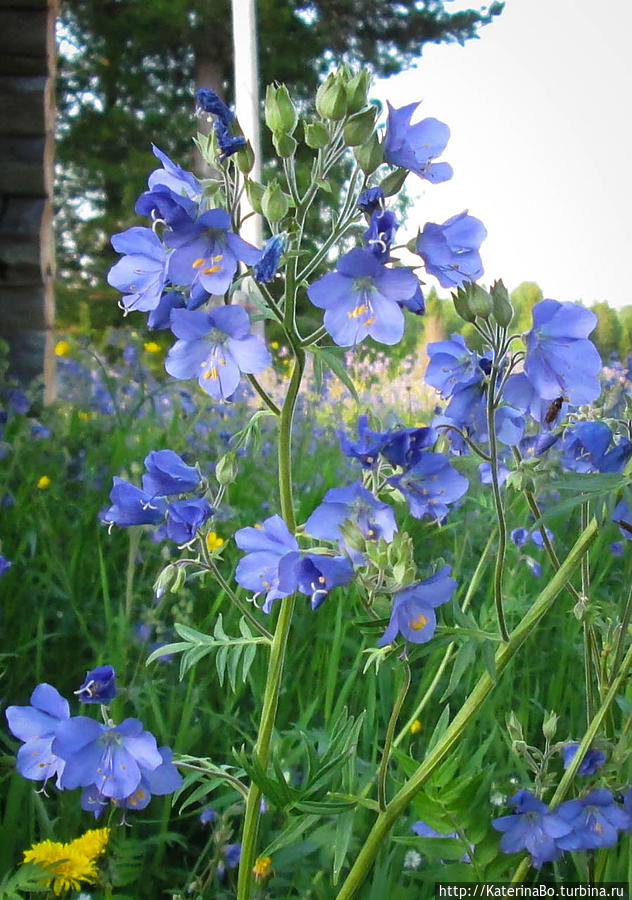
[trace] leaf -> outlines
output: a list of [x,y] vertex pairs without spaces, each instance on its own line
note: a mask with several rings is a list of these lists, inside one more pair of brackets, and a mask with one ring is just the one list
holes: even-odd
[[334,855],[332,873],[332,882],[334,886],[338,883],[341,871],[345,863],[353,831],[353,827],[355,816],[355,810],[348,810],[340,815],[337,820],[336,827],[336,832],[334,844]]
[[313,815],[304,815],[292,818],[289,825],[265,848],[261,855],[266,856],[272,856],[284,847],[297,843],[299,838],[309,829],[318,822],[319,816]]
[[475,656],[474,644],[471,642],[463,645],[457,652],[452,669],[449,682],[439,702],[442,703],[450,696],[459,685],[462,677],[467,669],[474,660]]
[[429,740],[426,752],[428,755],[430,752],[439,741],[445,732],[448,726],[450,717],[450,708],[448,703],[444,708],[432,734]]
[[424,837],[413,835],[409,836],[395,836],[392,841],[415,849],[430,859],[435,859],[458,860],[464,855],[465,851],[463,845],[458,839],[446,837]]
[[229,650],[229,646],[221,646],[217,652],[216,657],[216,665],[220,686],[223,686],[226,668],[228,654]]
[[349,391],[357,404],[359,404],[359,397],[356,389],[341,360],[329,349],[318,347],[311,347],[310,351],[315,357],[319,357],[324,365],[326,365],[339,379]]

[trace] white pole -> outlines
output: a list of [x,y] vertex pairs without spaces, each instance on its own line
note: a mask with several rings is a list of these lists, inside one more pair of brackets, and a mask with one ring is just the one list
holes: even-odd
[[[244,134],[251,144],[256,160],[250,176],[257,181],[261,181],[261,157],[259,91],[256,14],[255,0],[232,0],[235,96],[236,114]],[[262,245],[262,223],[259,215],[251,215],[244,223],[240,232],[243,238],[258,246]],[[252,211],[245,196],[242,202],[242,212],[245,216]]]

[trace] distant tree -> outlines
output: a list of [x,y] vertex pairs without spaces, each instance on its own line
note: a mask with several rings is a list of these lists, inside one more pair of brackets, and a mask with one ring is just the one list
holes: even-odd
[[[63,0],[59,25],[60,49],[58,164],[58,217],[60,289],[59,306],[63,319],[76,318],[77,300],[84,304],[83,314],[95,322],[94,307],[97,300],[114,297],[104,284],[104,274],[113,260],[108,236],[133,222],[133,200],[143,188],[153,161],[149,151],[152,140],[183,163],[190,157],[190,138],[196,127],[192,119],[192,95],[197,86],[210,86],[229,99],[232,74],[232,42],[230,0]],[[363,0],[260,0],[257,5],[259,46],[262,84],[275,80],[288,83],[295,97],[306,98],[325,71],[341,61],[369,65],[377,75],[391,75],[411,65],[421,55],[424,44],[467,40],[502,11],[503,3],[495,2],[478,10],[451,12],[443,0],[404,0],[398,3]],[[112,304],[101,304],[110,316]]]
[[532,323],[531,311],[534,305],[543,299],[543,293],[539,286],[533,282],[522,282],[511,294],[511,298],[515,311],[515,316],[511,324],[512,331],[521,333],[530,330]]
[[607,302],[598,302],[591,307],[592,311],[598,316],[598,324],[591,336],[605,362],[611,354],[617,354],[623,332],[623,327],[616,310],[609,306]]
[[628,355],[632,354],[632,305],[628,305],[618,310],[618,315],[621,328],[621,332],[618,349],[619,355],[621,360],[625,360]]

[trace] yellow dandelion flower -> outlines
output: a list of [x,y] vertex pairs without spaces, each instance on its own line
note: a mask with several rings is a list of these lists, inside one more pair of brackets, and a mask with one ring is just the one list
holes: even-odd
[[97,876],[97,868],[95,862],[71,844],[67,844],[45,840],[34,845],[23,854],[25,863],[36,863],[48,870],[51,874],[43,878],[43,882],[47,886],[51,886],[56,897],[69,890],[79,890],[82,883],[93,883]]
[[410,727],[410,734],[414,735],[418,734],[422,729],[422,725],[421,720],[415,719]]
[[87,421],[90,417],[88,412],[83,410],[79,410],[77,414],[79,419],[84,420],[82,421]]
[[219,537],[213,530],[207,534],[206,539],[206,544],[207,548],[211,553],[223,545],[224,541],[221,537]]
[[252,872],[257,881],[261,881],[272,875],[271,863],[272,861],[270,857],[260,856],[255,861]]
[[66,355],[70,350],[70,346],[67,341],[63,340],[59,340],[56,344],[54,348],[54,352],[56,356],[61,357]]
[[144,350],[149,353],[154,354],[160,352],[161,346],[157,343],[153,341],[149,341],[144,343]]
[[72,841],[69,846],[74,849],[78,850],[86,856],[93,860],[105,852],[110,836],[110,829],[106,827],[104,828],[88,830],[80,837]]
[[47,489],[51,485],[51,480],[49,476],[45,475],[42,475],[37,482],[37,488],[41,490]]
[[269,346],[271,348],[275,350],[279,349],[279,345],[280,346],[278,341],[272,341]]

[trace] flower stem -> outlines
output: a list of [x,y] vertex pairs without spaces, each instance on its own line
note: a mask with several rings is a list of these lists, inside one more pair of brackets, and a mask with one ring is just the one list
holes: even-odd
[[[512,633],[510,640],[499,648],[495,656],[496,682],[487,671],[482,676],[448,727],[443,736],[428,755],[411,778],[407,780],[383,812],[379,814],[338,895],[336,900],[352,900],[364,882],[392,826],[458,741],[466,727],[477,713],[497,683],[508,664],[548,611],[572,574],[580,565],[582,557],[596,536],[599,529],[594,519],[580,536],[559,570],[543,590]],[[632,647],[628,654],[632,658]]]
[[504,615],[502,596],[504,563],[506,548],[506,523],[502,498],[500,490],[498,471],[498,452],[495,425],[496,395],[496,385],[498,374],[498,361],[495,355],[491,370],[487,401],[487,414],[488,434],[490,450],[490,464],[492,480],[492,486],[498,524],[498,544],[494,580],[494,596],[500,633],[504,641],[510,641]]
[[386,777],[393,738],[399,715],[410,685],[411,677],[410,668],[408,664],[404,662],[404,670],[402,682],[392,710],[387,729],[383,751],[378,773],[377,787],[379,808],[383,812],[386,807]]

